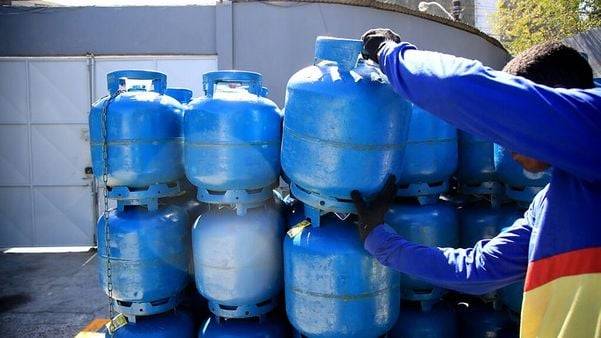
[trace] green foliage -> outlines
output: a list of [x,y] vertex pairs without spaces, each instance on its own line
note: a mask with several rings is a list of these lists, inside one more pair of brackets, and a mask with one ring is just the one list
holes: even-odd
[[494,30],[504,44],[511,53],[516,54],[536,44],[552,40],[561,40],[577,33],[601,26],[601,0],[498,0],[497,11],[492,19]]

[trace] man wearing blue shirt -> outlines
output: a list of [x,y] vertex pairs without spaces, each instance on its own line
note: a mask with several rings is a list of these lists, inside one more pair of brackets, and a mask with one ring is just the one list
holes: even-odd
[[383,221],[396,189],[393,176],[389,179],[382,191],[367,203],[357,190],[352,193],[359,215],[359,229],[365,248],[383,264],[438,286],[473,294],[483,294],[526,278],[522,310],[521,337],[601,337],[601,167],[601,89],[595,88],[590,67],[585,59],[575,50],[559,43],[546,43],[534,47],[513,59],[501,73],[484,66],[479,62],[438,53],[419,50],[388,29],[374,29],[363,35],[365,56],[378,64],[398,94],[461,129],[493,141],[515,152],[513,157],[526,169],[534,172],[544,170],[550,165],[553,171],[551,183],[537,195],[522,219],[517,220],[509,230],[490,240],[482,240],[470,249],[438,248],[427,247],[406,241]]

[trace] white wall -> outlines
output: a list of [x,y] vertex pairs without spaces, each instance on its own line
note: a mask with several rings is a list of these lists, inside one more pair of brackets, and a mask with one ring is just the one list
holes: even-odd
[[216,56],[107,56],[96,59],[93,63],[86,57],[16,57],[0,58],[0,145],[0,247],[27,246],[61,246],[94,245],[95,206],[93,196],[91,175],[85,174],[85,168],[91,166],[89,147],[88,114],[91,102],[107,94],[106,73],[120,69],[143,69],[158,70],[167,74],[168,85],[192,88],[197,96],[201,93],[203,73],[218,69]]

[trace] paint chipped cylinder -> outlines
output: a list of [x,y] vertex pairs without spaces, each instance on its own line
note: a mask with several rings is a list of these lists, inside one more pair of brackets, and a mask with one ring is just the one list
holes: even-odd
[[284,241],[284,264],[286,311],[291,324],[305,337],[351,337],[362,338],[377,337],[384,334],[390,330],[398,318],[400,298],[399,283],[399,274],[391,269],[383,266],[363,248],[354,224],[340,220],[331,214],[323,217],[320,227],[308,226],[292,237],[287,236]]
[[[151,211],[141,206],[126,206],[124,211],[111,210],[109,214],[110,235],[108,245],[110,251],[113,294],[116,310],[123,314],[137,316],[153,315],[173,309],[180,302],[180,294],[189,282],[188,269],[190,253],[190,232],[186,210],[176,206],[161,206],[156,210]],[[107,241],[104,218],[100,216],[97,227],[100,284],[107,294]]]
[[313,207],[328,211],[345,212],[356,212],[349,196],[352,190],[357,189],[369,196],[381,188],[389,174],[401,175],[402,163],[406,142],[412,104],[404,100],[394,92],[386,77],[377,66],[358,57],[363,46],[360,40],[318,37],[315,46],[315,64],[300,70],[290,78],[287,87],[282,146],[282,167],[286,175],[291,181],[291,188],[296,198]]
[[134,188],[143,188],[156,184],[176,182],[184,177],[184,170],[182,160],[183,142],[182,123],[184,107],[175,99],[165,95],[167,77],[163,73],[151,71],[133,70],[114,71],[107,75],[108,90],[112,96],[119,90],[124,90],[109,103],[106,113],[106,121],[103,121],[103,111],[110,97],[104,97],[93,104],[89,116],[90,137],[93,171],[96,178],[101,182],[106,163],[103,159],[103,145],[105,138],[108,146],[108,187],[120,186]]

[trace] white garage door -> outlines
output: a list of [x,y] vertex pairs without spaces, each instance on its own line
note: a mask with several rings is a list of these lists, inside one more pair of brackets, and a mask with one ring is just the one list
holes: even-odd
[[90,166],[87,117],[92,98],[97,99],[107,94],[105,73],[120,69],[143,69],[158,70],[167,74],[169,86],[189,87],[197,96],[201,94],[203,72],[217,70],[216,56],[166,56],[114,57],[106,56],[93,58],[85,57],[30,57],[0,58],[0,247],[27,246],[61,246],[92,245],[94,241],[94,211],[97,207],[93,197],[91,176],[86,174],[86,167]]

